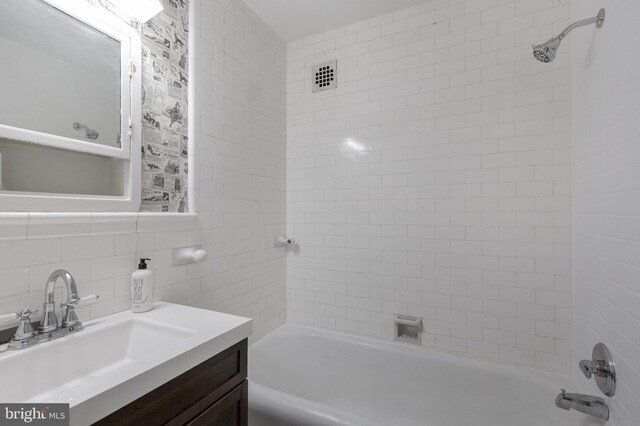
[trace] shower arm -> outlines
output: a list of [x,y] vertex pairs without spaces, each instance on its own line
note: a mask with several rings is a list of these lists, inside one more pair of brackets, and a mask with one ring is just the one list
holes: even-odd
[[596,23],[597,28],[601,28],[603,24],[605,16],[604,9],[601,9],[596,17],[589,18],[585,19],[575,22],[570,25],[557,36],[558,39],[561,40],[573,30],[580,27]]

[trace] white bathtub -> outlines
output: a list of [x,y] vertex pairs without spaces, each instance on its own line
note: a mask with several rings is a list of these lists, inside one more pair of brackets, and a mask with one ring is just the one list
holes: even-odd
[[249,351],[249,426],[325,425],[464,426],[557,426],[601,424],[577,412],[568,412],[555,407],[554,400],[561,386],[575,389],[568,377],[557,378],[512,367],[425,350],[292,325],[285,325],[252,346]]

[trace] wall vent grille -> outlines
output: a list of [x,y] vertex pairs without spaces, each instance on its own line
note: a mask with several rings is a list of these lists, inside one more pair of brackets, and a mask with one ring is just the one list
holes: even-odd
[[313,80],[313,92],[322,91],[335,88],[337,87],[337,61],[332,61],[314,66],[312,70],[313,74],[312,76]]

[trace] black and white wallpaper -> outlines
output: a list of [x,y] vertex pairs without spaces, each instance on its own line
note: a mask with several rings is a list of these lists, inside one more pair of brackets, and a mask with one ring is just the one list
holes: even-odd
[[[186,212],[188,208],[188,195],[187,191],[188,171],[188,59],[189,5],[188,0],[161,0],[165,10],[144,24],[133,22],[131,26],[137,26],[142,42],[142,175],[141,186],[142,196],[141,211],[154,212]],[[104,0],[86,0],[93,4],[105,6]]]
[[188,39],[189,23],[188,0],[163,0],[164,11],[143,25],[141,31],[143,51],[142,56],[142,120],[143,124],[142,141],[142,211],[163,212],[186,212],[188,207],[187,197],[188,155]]

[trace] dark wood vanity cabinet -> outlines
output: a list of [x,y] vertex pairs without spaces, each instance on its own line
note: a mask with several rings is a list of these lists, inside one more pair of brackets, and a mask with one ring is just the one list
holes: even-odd
[[183,425],[198,426],[212,425],[219,426],[247,426],[247,398],[248,394],[247,373],[247,339],[240,342],[134,401],[94,424],[100,426],[151,426],[158,425],[179,426]]

